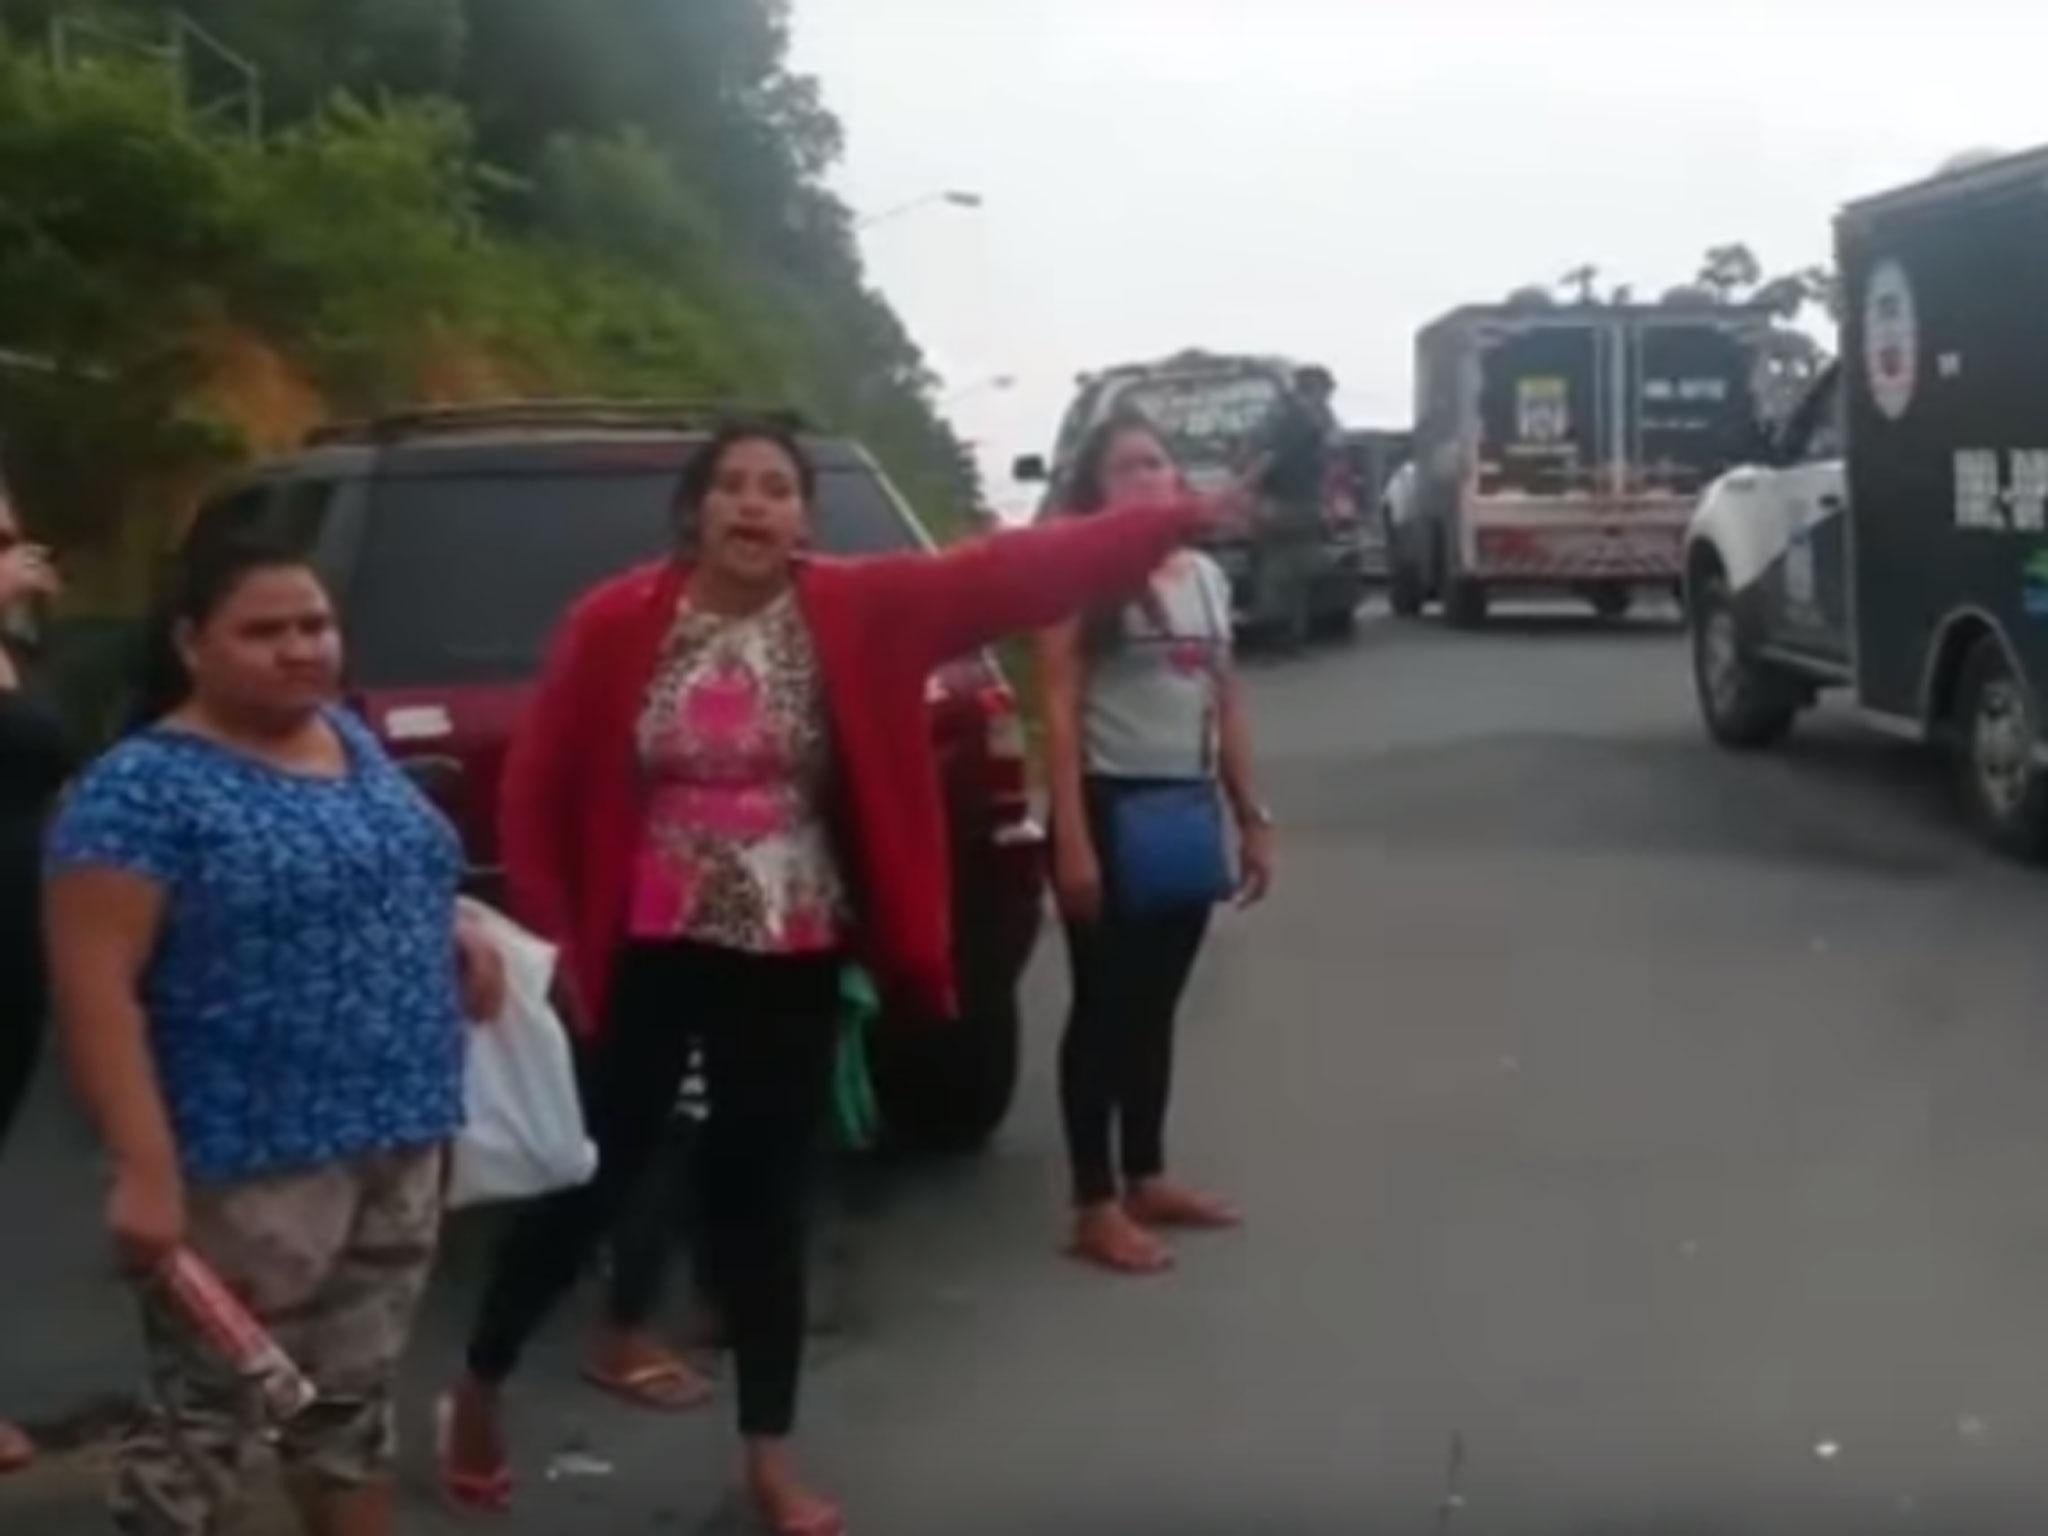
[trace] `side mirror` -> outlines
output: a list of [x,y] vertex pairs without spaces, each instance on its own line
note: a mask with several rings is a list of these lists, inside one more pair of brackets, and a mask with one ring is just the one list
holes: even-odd
[[1013,464],[1012,471],[1013,479],[1022,484],[1044,484],[1050,480],[1049,468],[1043,455],[1025,455],[1017,458]]

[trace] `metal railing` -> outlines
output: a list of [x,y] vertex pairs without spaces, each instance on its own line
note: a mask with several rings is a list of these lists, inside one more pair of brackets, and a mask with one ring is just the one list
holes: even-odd
[[[53,66],[60,72],[70,71],[97,55],[139,59],[160,64],[171,74],[186,109],[201,118],[238,118],[252,141],[263,133],[263,99],[261,70],[179,9],[168,11],[163,38],[152,38],[88,17],[60,14],[50,20],[50,47]],[[230,75],[236,83],[232,89],[204,96],[195,86],[201,63]]]

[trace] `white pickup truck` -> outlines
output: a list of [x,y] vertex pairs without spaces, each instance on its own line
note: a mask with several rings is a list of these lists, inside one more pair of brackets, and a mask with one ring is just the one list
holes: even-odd
[[1783,431],[1770,463],[1729,470],[1706,492],[1686,533],[1687,600],[1694,639],[1695,676],[1703,717],[1712,736],[1729,746],[1758,748],[1778,741],[1820,689],[1852,683],[1847,570],[1846,477],[1839,368],[1824,375]]

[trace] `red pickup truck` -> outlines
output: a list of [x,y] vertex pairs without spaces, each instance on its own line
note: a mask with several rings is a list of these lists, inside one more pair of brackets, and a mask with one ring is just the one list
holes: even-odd
[[[504,747],[556,623],[574,597],[609,574],[664,553],[672,541],[671,494],[682,463],[713,425],[704,410],[656,406],[528,403],[427,410],[322,431],[301,451],[266,464],[203,509],[191,537],[247,527],[303,544],[330,584],[348,636],[351,699],[388,747],[449,812],[465,839],[475,888],[488,896],[496,883],[495,808]],[[1042,928],[1043,840],[1032,814],[1018,701],[992,656],[975,654],[944,668],[930,680],[931,748],[939,757],[950,817],[963,1018],[942,1024],[889,1005],[873,1040],[873,1072],[888,1134],[899,1144],[953,1151],[982,1144],[1006,1115],[1019,1070],[1018,982]],[[858,555],[927,547],[931,538],[861,446],[840,436],[804,434],[821,474],[814,517],[817,546],[836,555]]]

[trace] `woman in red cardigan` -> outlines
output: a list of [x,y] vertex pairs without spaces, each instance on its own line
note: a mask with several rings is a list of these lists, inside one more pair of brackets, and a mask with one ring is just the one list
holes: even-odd
[[565,621],[505,767],[501,836],[510,893],[517,915],[563,947],[565,976],[584,1050],[586,1112],[602,1156],[595,1182],[529,1206],[506,1236],[470,1343],[467,1373],[444,1406],[443,1483],[460,1503],[502,1509],[511,1494],[498,1397],[530,1335],[572,1283],[646,1167],[674,1102],[693,1040],[701,1048],[711,1109],[698,1159],[704,1270],[733,1342],[749,1492],[766,1528],[790,1536],[831,1536],[844,1528],[840,1512],[801,1483],[788,1452],[805,1320],[803,1213],[811,1159],[828,1105],[841,964],[856,954],[893,994],[941,1019],[955,1013],[945,831],[937,770],[928,749],[925,689],[935,667],[1006,634],[1031,629],[1128,592],[1214,513],[1189,501],[977,540],[941,553],[842,561],[802,556],[816,476],[797,441],[774,427],[746,424],[720,431],[685,469],[678,495],[685,533],[681,558],[611,580],[582,599]]

